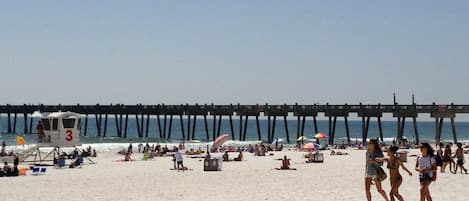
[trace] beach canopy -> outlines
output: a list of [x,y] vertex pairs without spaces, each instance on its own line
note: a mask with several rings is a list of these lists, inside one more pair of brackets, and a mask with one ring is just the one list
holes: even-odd
[[40,117],[38,118],[43,117],[43,115],[40,111],[36,111],[32,113],[31,117],[35,118],[36,117]]
[[323,133],[322,133],[318,133],[314,135],[314,138],[319,139],[324,139],[329,137],[325,134]]
[[284,139],[280,138],[275,138],[277,139],[273,140],[272,144],[280,143],[286,141]]
[[304,145],[303,148],[303,149],[310,150],[318,150],[320,149],[320,145],[315,143],[308,143]]
[[299,141],[303,141],[308,140],[307,136],[301,136],[296,140]]
[[218,148],[219,147],[225,142],[229,139],[229,135],[227,134],[222,134],[224,135],[220,135],[218,138],[217,137],[213,143],[211,150],[211,152],[213,152],[217,150]]

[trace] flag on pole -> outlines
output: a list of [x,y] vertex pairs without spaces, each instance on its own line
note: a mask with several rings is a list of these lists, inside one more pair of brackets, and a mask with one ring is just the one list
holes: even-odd
[[22,137],[18,135],[16,137],[16,144],[19,145],[25,145],[26,143],[25,139]]

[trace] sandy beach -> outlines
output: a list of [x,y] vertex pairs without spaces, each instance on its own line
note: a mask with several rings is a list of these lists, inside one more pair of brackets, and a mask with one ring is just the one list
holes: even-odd
[[[2,185],[0,189],[1,200],[10,201],[36,200],[40,201],[85,200],[111,200],[115,201],[142,200],[193,200],[197,201],[220,200],[325,200],[365,200],[364,187],[365,150],[346,150],[350,155],[334,156],[329,155],[330,151],[323,151],[325,158],[324,163],[304,163],[303,152],[288,151],[274,152],[273,156],[258,157],[251,154],[245,154],[245,161],[239,162],[224,162],[222,171],[214,172],[203,172],[203,160],[184,157],[184,162],[191,170],[183,172],[178,172],[170,169],[173,165],[170,157],[163,157],[145,161],[141,161],[141,154],[132,155],[138,161],[128,162],[117,162],[122,156],[112,152],[99,153],[98,158],[93,159],[98,163],[91,165],[85,164],[82,168],[72,169],[56,169],[49,166],[45,175],[32,176],[29,171],[27,176],[11,177],[0,178]],[[469,176],[459,174],[439,173],[437,181],[430,186],[434,200],[443,200],[462,201],[469,197],[469,192],[465,189],[469,184]],[[406,200],[419,200],[419,188],[418,177],[415,172],[412,177],[401,171],[404,181],[400,189],[401,193]],[[285,171],[273,170],[282,163],[277,159],[286,154],[291,160],[291,166],[298,169],[295,171]],[[416,157],[409,157],[407,165],[412,171],[415,164]],[[372,187],[373,200],[383,200]],[[389,192],[390,187],[388,178],[384,183],[384,189]],[[411,150],[411,154],[418,154],[417,150]],[[230,153],[230,158],[235,157],[236,153]]]

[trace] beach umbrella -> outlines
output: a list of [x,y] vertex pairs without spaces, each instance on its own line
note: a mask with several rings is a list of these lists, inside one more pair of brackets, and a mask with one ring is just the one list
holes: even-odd
[[308,137],[306,136],[300,136],[297,140],[297,141],[301,141],[308,140]]
[[227,134],[222,134],[224,135],[220,135],[218,138],[217,137],[213,143],[211,150],[213,152],[217,150],[219,146],[220,146],[229,139],[229,135]]
[[324,139],[329,137],[325,134],[323,133],[322,133],[318,133],[314,135],[314,138],[319,139]]
[[285,140],[281,138],[277,138],[271,143],[274,144],[284,142]]
[[320,145],[315,143],[308,143],[304,145],[303,148],[303,149],[310,150],[318,150],[320,149]]

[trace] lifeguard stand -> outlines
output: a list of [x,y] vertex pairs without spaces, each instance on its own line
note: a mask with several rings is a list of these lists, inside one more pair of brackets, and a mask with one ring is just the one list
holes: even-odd
[[[47,158],[52,154],[54,154],[54,159],[56,154],[60,154],[60,149],[64,147],[70,147],[81,146],[81,143],[79,139],[81,124],[81,115],[77,113],[69,112],[53,112],[44,117],[41,117],[41,121],[43,125],[44,135],[43,137],[39,139],[37,146],[25,153],[26,156],[23,161],[26,162],[25,160],[29,154],[34,155],[34,162],[53,161]],[[53,147],[53,149],[47,153],[43,158],[41,155],[40,148],[46,148],[46,147],[50,148]]]
[[45,135],[41,142],[39,142],[38,146],[47,147],[67,147],[82,146],[79,139],[81,124],[81,115],[77,113],[69,112],[56,112],[48,114],[47,116],[40,118],[43,125]]

